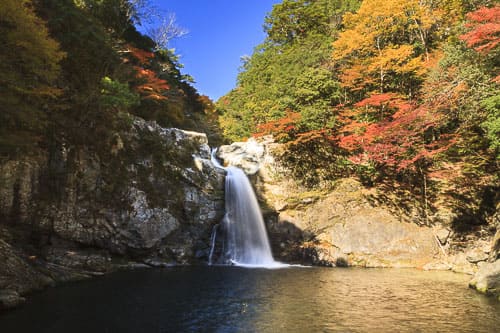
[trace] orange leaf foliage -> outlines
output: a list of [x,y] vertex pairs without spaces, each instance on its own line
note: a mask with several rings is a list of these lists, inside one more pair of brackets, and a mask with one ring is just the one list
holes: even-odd
[[256,126],[259,132],[253,135],[256,137],[272,134],[277,141],[289,139],[294,136],[297,124],[300,121],[301,117],[300,113],[293,112],[288,110],[285,117]]
[[390,93],[386,93],[384,94],[374,94],[367,98],[366,98],[355,104],[356,107],[371,106],[381,106],[388,103],[390,101],[397,97],[396,94]]
[[157,77],[157,74],[151,70],[136,66],[134,68],[136,71],[136,77],[145,82],[137,86],[136,90],[143,94],[145,98],[156,100],[165,100],[168,98],[162,94],[166,91],[170,89],[170,87],[166,81]]
[[150,59],[154,58],[154,53],[152,52],[141,49],[136,48],[130,45],[127,45],[127,46],[131,53],[133,57],[137,59],[138,60],[140,64],[146,64],[148,63]]

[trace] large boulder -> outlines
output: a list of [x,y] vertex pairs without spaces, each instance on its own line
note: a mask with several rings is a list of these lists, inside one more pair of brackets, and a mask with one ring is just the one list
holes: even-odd
[[[404,222],[383,206],[375,205],[368,200],[369,194],[359,182],[353,179],[344,179],[339,181],[334,189],[321,193],[302,193],[302,198],[299,205],[291,205],[281,213],[283,220],[294,223],[312,238],[301,246],[310,255],[313,263],[332,265],[346,265],[370,267],[422,267],[439,255],[439,249],[432,228]],[[298,201],[295,194],[289,194],[289,202]]]
[[232,165],[240,168],[248,175],[253,175],[262,170],[260,169],[270,162],[270,158],[272,159],[268,152],[268,148],[272,143],[272,138],[268,137],[263,138],[265,139],[257,141],[255,138],[251,138],[244,142],[237,142],[219,147],[217,153],[217,157],[224,161],[224,165]]
[[482,265],[479,270],[474,277],[469,283],[470,287],[475,289],[482,293],[496,296],[500,301],[500,260],[496,260],[495,262],[491,263],[486,263]]
[[3,310],[13,308],[18,306],[24,303],[25,302],[25,298],[20,296],[19,293],[13,290],[0,290],[0,311]]

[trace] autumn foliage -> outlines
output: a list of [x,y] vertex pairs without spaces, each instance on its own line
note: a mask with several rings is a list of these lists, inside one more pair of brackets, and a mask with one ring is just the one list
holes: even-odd
[[[365,107],[381,107],[383,102],[393,113],[382,120],[377,122],[365,122],[357,120],[351,116],[346,119],[344,127],[340,130],[339,143],[340,147],[352,153],[349,160],[357,165],[370,162],[380,166],[393,168],[397,171],[410,170],[415,170],[421,162],[432,159],[436,155],[448,149],[454,143],[450,136],[442,136],[438,139],[434,130],[439,127],[441,118],[439,114],[433,112],[424,105],[417,106],[389,94],[374,95],[356,104],[356,108]],[[359,110],[359,113],[353,113],[358,116],[364,111]]]
[[138,80],[138,83],[135,88],[137,92],[139,92],[143,98],[157,101],[166,100],[165,92],[170,89],[167,81],[158,77],[158,73],[150,69],[151,65],[151,62],[155,57],[153,52],[151,52],[133,47],[129,45],[128,48],[132,57],[131,62],[137,63],[133,67],[135,71],[135,75]]
[[288,109],[285,117],[262,124],[257,126],[258,132],[253,135],[256,137],[267,135],[273,135],[277,141],[288,141],[295,138],[298,128],[298,124],[301,118],[300,114],[292,111]]
[[[393,0],[366,0],[361,3],[361,7],[357,13],[347,13],[344,17],[345,30],[340,33],[337,40],[333,42],[333,51],[332,58],[341,72],[340,79],[344,87],[353,91],[366,90],[376,90],[380,92],[393,91],[405,92],[417,83],[426,72],[424,64],[429,58],[429,44],[436,28],[442,17],[442,12],[430,3],[421,1]],[[396,80],[399,84],[395,85]]]
[[483,7],[466,15],[468,22],[465,27],[472,29],[468,33],[461,35],[459,38],[465,41],[468,47],[472,47],[477,51],[481,53],[487,53],[494,49],[500,42],[500,5],[491,8]]

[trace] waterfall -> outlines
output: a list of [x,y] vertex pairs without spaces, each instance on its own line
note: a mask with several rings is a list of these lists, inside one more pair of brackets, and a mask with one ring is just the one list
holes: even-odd
[[241,169],[232,166],[227,168],[226,183],[225,187],[226,213],[223,222],[226,232],[227,241],[226,244],[226,254],[232,263],[245,265],[261,265],[265,266],[274,264],[274,263],[264,223],[259,206],[251,185],[247,177]]
[[[225,193],[225,205],[226,213],[220,227],[223,231],[225,237],[223,243],[223,248],[219,262],[227,263],[244,266],[267,267],[276,267],[284,264],[274,261],[271,250],[265,226],[259,206],[251,184],[244,172],[237,167],[231,166],[225,168],[221,166],[215,158],[215,150],[212,155],[212,160],[215,165],[226,170]],[[215,238],[218,233],[214,229],[210,259],[210,265],[212,260],[212,256],[216,245]]]
[[216,224],[213,228],[212,230],[210,246],[210,250],[208,260],[208,265],[212,265],[213,263],[213,258],[215,247],[215,243],[217,235],[217,230],[219,226],[219,224]]

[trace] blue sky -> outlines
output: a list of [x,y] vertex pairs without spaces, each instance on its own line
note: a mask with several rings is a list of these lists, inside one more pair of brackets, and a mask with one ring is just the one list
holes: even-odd
[[153,0],[154,4],[163,11],[175,13],[177,24],[188,30],[188,34],[174,40],[170,43],[170,48],[175,48],[177,54],[181,56],[180,61],[184,66],[182,73],[192,75],[196,81],[195,86],[201,94],[207,95],[215,101],[235,87],[238,70],[241,64],[240,58],[245,55],[251,55],[254,47],[264,41],[265,35],[262,28],[266,14],[272,10],[273,4],[280,3],[280,0]]

